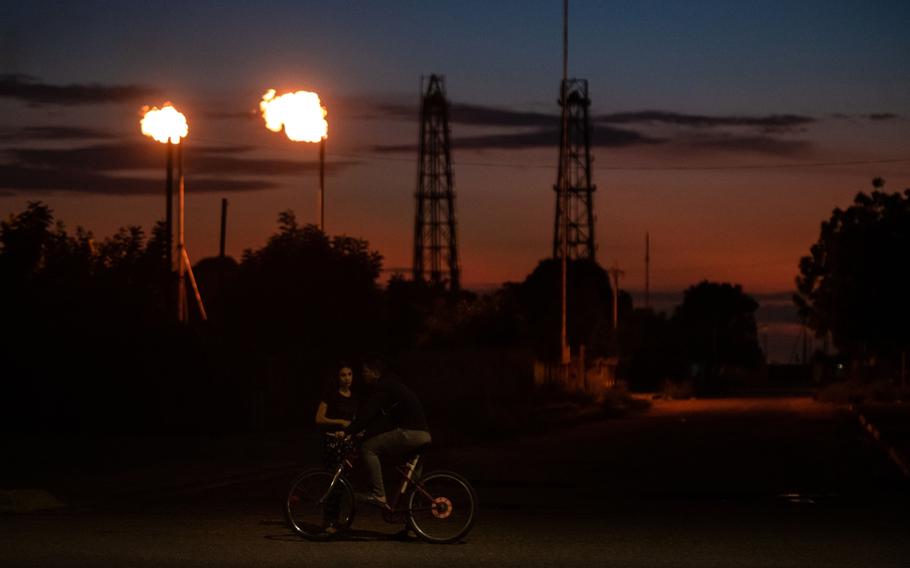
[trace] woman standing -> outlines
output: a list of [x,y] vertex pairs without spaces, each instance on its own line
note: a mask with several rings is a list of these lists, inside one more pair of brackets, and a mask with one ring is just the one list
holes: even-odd
[[[325,468],[335,470],[343,457],[343,429],[348,426],[355,417],[358,401],[352,389],[353,373],[351,365],[342,361],[338,366],[337,378],[332,379],[324,392],[316,411],[315,420],[317,429],[324,433],[323,460]],[[336,491],[326,502],[324,512],[324,532],[328,535],[334,535],[337,531],[336,521],[339,513],[341,493]]]
[[315,415],[315,422],[319,431],[328,432],[338,431],[348,426],[353,419],[356,411],[358,402],[352,390],[353,376],[352,366],[343,362],[339,364],[337,378],[332,380],[322,396]]
[[[322,396],[315,415],[315,422],[317,429],[324,434],[323,460],[326,468],[333,469],[337,466],[341,458],[341,433],[354,419],[359,402],[352,389],[353,373],[351,365],[342,361],[338,366],[337,378],[330,381]],[[339,435],[333,436],[333,432]]]

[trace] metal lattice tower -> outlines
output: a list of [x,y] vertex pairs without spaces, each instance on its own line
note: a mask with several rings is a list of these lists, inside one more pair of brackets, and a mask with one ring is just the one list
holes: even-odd
[[[564,138],[561,131],[561,140],[565,140],[560,149],[558,177],[554,189],[556,193],[556,202],[553,247],[553,258],[562,257],[562,231],[564,226],[567,228],[567,258],[584,258],[594,260],[596,250],[594,228],[593,193],[596,189],[591,180],[591,154],[590,149],[591,131],[589,117],[590,100],[588,96],[588,85],[586,79],[568,79],[564,87],[566,101],[560,101],[561,105],[566,104],[566,122],[567,134]],[[566,205],[568,218],[565,225],[563,221],[562,201],[559,194],[564,180],[567,188]]]
[[460,273],[457,250],[456,227],[448,116],[449,104],[446,97],[444,76],[430,75],[424,92],[424,78],[421,76],[421,93],[418,174],[416,198],[417,202],[414,239],[413,277],[415,281],[428,279],[434,283],[447,284],[451,291],[459,290],[460,284]]

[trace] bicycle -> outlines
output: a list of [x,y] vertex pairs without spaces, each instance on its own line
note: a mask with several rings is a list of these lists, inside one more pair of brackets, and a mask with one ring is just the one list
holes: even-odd
[[[406,519],[408,527],[422,539],[431,543],[449,543],[458,541],[468,534],[474,524],[478,503],[475,491],[469,482],[459,474],[449,471],[436,471],[417,476],[427,444],[416,449],[406,456],[403,464],[396,466],[396,470],[403,480],[393,499],[382,511],[384,520],[389,523],[398,523]],[[325,529],[329,526],[342,530],[350,528],[356,514],[356,504],[353,488],[346,475],[353,469],[358,448],[358,439],[344,438],[339,441],[342,458],[334,471],[322,468],[306,470],[296,477],[290,488],[285,508],[285,516],[291,528],[302,537],[316,541],[329,540],[333,535]]]

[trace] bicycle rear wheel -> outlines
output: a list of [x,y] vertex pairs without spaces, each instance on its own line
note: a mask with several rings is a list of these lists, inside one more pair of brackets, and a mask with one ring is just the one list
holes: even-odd
[[334,472],[316,469],[303,472],[293,481],[288,496],[285,509],[285,516],[291,528],[300,535],[311,540],[326,540],[332,535],[325,531],[330,524],[336,528],[348,528],[353,521],[355,510],[354,494],[349,482],[343,477],[339,476],[332,487]]
[[432,543],[448,543],[457,541],[465,536],[471,529],[475,520],[478,503],[475,491],[467,480],[455,472],[437,471],[423,476],[412,490],[408,504],[409,525],[423,539]]

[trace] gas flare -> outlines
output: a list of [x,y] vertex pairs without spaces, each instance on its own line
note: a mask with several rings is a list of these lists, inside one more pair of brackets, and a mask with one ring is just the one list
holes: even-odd
[[181,139],[188,135],[188,125],[185,116],[174,108],[171,103],[166,102],[162,108],[143,106],[144,115],[140,123],[142,133],[161,143],[165,143],[169,140],[175,144],[179,144]]
[[276,97],[275,89],[269,89],[263,96],[260,104],[260,108],[268,129],[279,133],[283,126],[286,136],[293,141],[318,142],[327,136],[328,124],[326,120],[327,110],[323,107],[317,94],[312,92],[300,91],[284,94]]

